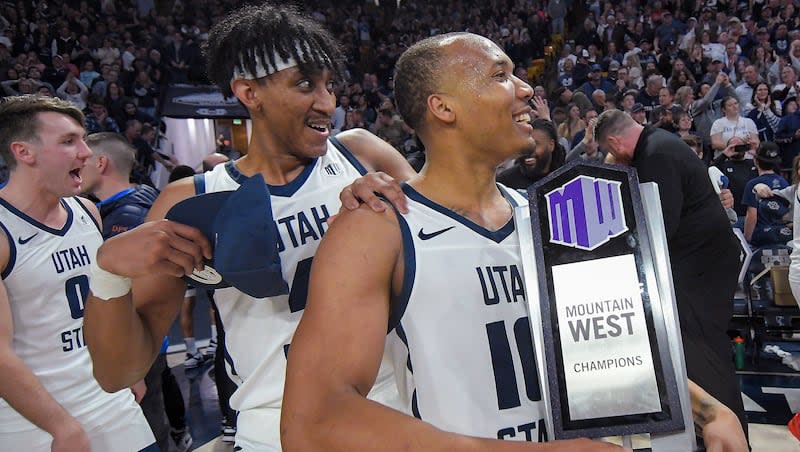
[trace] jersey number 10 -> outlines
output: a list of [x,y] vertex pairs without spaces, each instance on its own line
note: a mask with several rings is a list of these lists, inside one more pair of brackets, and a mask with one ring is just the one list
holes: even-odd
[[[521,406],[520,395],[511,347],[504,320],[486,324],[489,345],[495,379],[498,404],[500,410],[513,408]],[[528,316],[515,320],[513,327],[513,333],[521,365],[525,394],[530,401],[541,401],[541,390],[536,368],[535,353],[533,347],[531,329]]]

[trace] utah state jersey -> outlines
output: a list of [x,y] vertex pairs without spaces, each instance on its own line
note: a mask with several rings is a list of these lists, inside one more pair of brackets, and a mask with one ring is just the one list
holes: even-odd
[[[407,214],[398,215],[404,252],[404,284],[400,296],[393,300],[390,315],[390,346],[401,398],[413,415],[443,430],[472,436],[529,441],[544,441],[547,437],[543,417],[544,411],[531,336],[525,290],[518,237],[513,218],[498,231],[490,231],[462,216],[428,199],[407,184],[402,187],[409,199]],[[511,206],[524,205],[528,202],[514,191],[498,185]]]
[[[240,411],[237,421],[236,445],[248,450],[280,449],[279,421],[285,377],[288,348],[306,304],[310,267],[320,241],[327,229],[329,216],[336,214],[340,207],[339,195],[342,189],[367,171],[339,141],[331,137],[326,154],[315,159],[290,183],[280,186],[268,185],[272,210],[279,235],[279,247],[283,276],[290,289],[289,294],[259,299],[250,296],[234,288],[217,289],[213,295],[224,326],[229,375],[239,385],[230,400],[231,407]],[[234,161],[217,166],[211,171],[195,178],[197,193],[236,190],[247,177],[239,172]],[[374,400],[396,408],[398,395],[389,365],[382,367],[370,396]]]
[[[91,359],[83,335],[83,311],[89,288],[90,266],[103,239],[94,218],[76,197],[61,200],[67,215],[65,225],[59,229],[51,228],[33,219],[0,198],[0,225],[10,246],[9,260],[2,274],[3,282],[7,290],[14,331],[12,346],[16,355],[30,368],[48,392],[67,412],[78,420],[88,435],[93,450],[139,450],[154,443],[152,432],[130,390],[126,389],[113,394],[104,392],[93,376]],[[4,400],[0,398],[0,447],[4,450],[49,450],[52,437],[19,414]]]

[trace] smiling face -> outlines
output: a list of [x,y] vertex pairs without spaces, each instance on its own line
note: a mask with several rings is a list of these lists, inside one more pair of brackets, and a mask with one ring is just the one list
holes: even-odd
[[80,194],[82,181],[80,171],[86,161],[92,154],[83,139],[86,131],[74,119],[64,114],[53,112],[42,112],[37,115],[38,131],[38,138],[24,143],[31,155],[30,167],[36,174],[36,178],[44,187],[46,191],[58,197],[72,196]]
[[324,155],[327,149],[327,140],[330,135],[331,119],[335,106],[334,83],[332,74],[327,68],[310,75],[302,72],[299,67],[292,67],[276,72],[263,80],[253,82],[255,92],[262,104],[260,117],[262,125],[268,136],[268,144],[277,146],[289,154],[302,158],[312,158]]
[[439,90],[443,99],[452,104],[455,115],[455,125],[463,135],[466,142],[482,153],[491,153],[496,156],[491,159],[502,161],[529,151],[534,148],[535,142],[531,134],[532,128],[530,124],[532,109],[528,103],[534,92],[529,85],[513,75],[513,63],[505,53],[493,42],[477,35],[459,34],[442,42],[446,60],[441,66],[444,72],[452,75],[444,79]]

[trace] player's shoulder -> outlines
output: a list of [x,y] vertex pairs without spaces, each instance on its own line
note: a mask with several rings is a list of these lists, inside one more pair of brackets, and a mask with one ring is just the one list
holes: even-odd
[[372,146],[382,141],[378,136],[367,130],[362,128],[354,128],[341,132],[336,135],[336,139],[342,144],[352,151],[358,152],[367,146]]
[[195,195],[195,186],[193,178],[184,178],[171,183],[164,188],[159,195],[151,208],[148,216],[148,220],[154,220],[163,219],[170,208],[179,202]]
[[87,210],[89,214],[91,214],[97,224],[101,224],[101,217],[98,209],[96,205],[90,200],[81,196],[76,196],[75,199],[81,204],[83,208]]
[[330,235],[338,240],[347,240],[366,242],[384,243],[392,237],[398,236],[399,224],[398,214],[389,202],[383,201],[387,208],[381,212],[376,212],[366,204],[361,204],[358,209],[350,210],[342,209],[326,234],[326,238]]

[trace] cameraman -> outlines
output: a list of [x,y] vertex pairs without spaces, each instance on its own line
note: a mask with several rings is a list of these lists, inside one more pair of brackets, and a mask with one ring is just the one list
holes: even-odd
[[717,158],[712,162],[711,166],[715,166],[728,178],[729,182],[728,188],[731,190],[734,202],[733,208],[739,218],[737,225],[740,229],[743,229],[744,219],[748,207],[742,204],[745,187],[750,180],[758,176],[757,170],[753,159],[744,158],[749,150],[749,146],[743,137],[735,136],[728,140],[727,145]]

